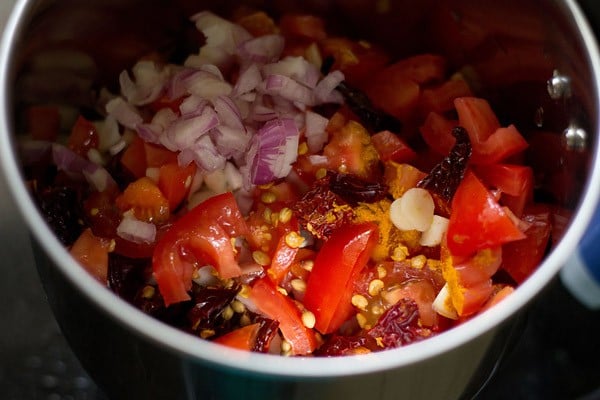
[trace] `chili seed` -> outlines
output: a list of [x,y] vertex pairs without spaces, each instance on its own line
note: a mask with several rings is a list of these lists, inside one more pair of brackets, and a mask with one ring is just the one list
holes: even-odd
[[292,209],[285,207],[281,209],[279,213],[279,222],[284,223],[286,223],[290,221],[293,215]]
[[310,311],[307,310],[302,313],[302,317],[301,317],[303,324],[305,327],[310,329],[314,328],[316,321],[315,315]]
[[240,325],[242,326],[246,326],[250,324],[251,322],[250,318],[247,314],[243,314],[240,318]]
[[234,313],[234,311],[232,307],[230,306],[226,306],[223,310],[221,314],[224,320],[229,320],[233,317]]
[[231,302],[231,308],[234,312],[239,313],[243,313],[246,309],[245,305],[241,302],[239,300],[235,300]]
[[359,314],[356,315],[356,319],[359,326],[363,329],[368,329],[367,319],[364,315],[359,313]]
[[321,168],[317,170],[315,174],[316,179],[320,179],[324,178],[327,174],[327,170],[325,168]]
[[261,201],[266,204],[270,204],[274,203],[277,199],[276,195],[272,192],[268,191],[261,194]]
[[281,344],[281,349],[284,354],[290,353],[292,349],[292,347],[290,343],[288,342],[289,341],[283,340]]
[[359,294],[354,294],[351,299],[351,303],[356,307],[363,311],[367,309],[368,304],[368,300],[364,296]]
[[146,299],[150,299],[154,296],[155,292],[155,288],[153,286],[147,285],[142,289],[142,297]]
[[418,255],[418,256],[412,258],[411,261],[411,265],[413,268],[420,269],[424,267],[427,261],[427,260],[426,256],[422,255]]
[[302,260],[301,263],[301,267],[307,271],[312,271],[314,265],[314,261],[312,260]]
[[379,280],[380,279],[384,278],[387,274],[387,270],[382,266],[381,265],[377,267],[377,272]]
[[303,293],[306,291],[306,283],[304,280],[297,278],[299,279],[292,279],[290,283],[293,289],[298,292]]
[[299,155],[303,155],[307,153],[308,151],[308,146],[306,142],[303,142],[299,144],[298,149],[298,153]]
[[215,335],[215,331],[211,329],[205,329],[200,332],[200,337],[204,339],[206,339],[210,337]]
[[269,256],[264,252],[259,250],[252,252],[252,254],[253,260],[258,264],[262,266],[266,266],[269,265],[271,261]]
[[294,248],[300,248],[304,243],[304,238],[297,232],[293,231],[288,233],[285,237],[285,242],[289,247]]
[[287,293],[286,289],[283,288],[279,286],[278,285],[277,290],[278,292],[285,296],[288,296],[288,291]]
[[272,211],[269,207],[266,207],[263,212],[263,217],[265,221],[271,221],[271,217]]
[[408,250],[406,246],[401,245],[394,248],[391,257],[393,261],[401,261],[405,260],[408,255]]
[[368,287],[368,291],[371,296],[376,296],[380,293],[384,286],[384,282],[379,279],[375,279],[370,282]]

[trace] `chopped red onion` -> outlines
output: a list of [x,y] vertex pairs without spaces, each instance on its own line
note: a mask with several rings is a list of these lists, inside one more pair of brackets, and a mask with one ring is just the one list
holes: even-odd
[[315,88],[314,93],[315,98],[318,103],[335,103],[339,104],[343,103],[343,96],[339,92],[335,90],[338,85],[344,80],[344,76],[342,72],[338,70],[335,70],[328,74],[319,82]]
[[223,125],[240,130],[244,130],[244,126],[240,112],[236,104],[232,101],[230,97],[224,96],[218,96],[212,100],[213,107],[217,114],[220,122]]
[[209,135],[203,135],[194,143],[189,147],[182,149],[178,156],[178,163],[181,165],[186,165],[193,161],[202,169],[207,172],[211,172],[220,169],[224,168],[226,160],[225,157],[218,152]]
[[115,97],[109,101],[106,105],[106,110],[108,114],[112,116],[122,125],[126,127],[131,129],[135,129],[137,125],[142,123],[143,120],[137,109],[132,105],[127,102],[121,97]]
[[238,48],[238,54],[243,59],[253,63],[269,63],[278,60],[284,48],[284,40],[283,36],[275,34],[263,35],[243,42]]
[[136,243],[153,243],[156,238],[156,227],[154,224],[127,217],[122,219],[116,230],[118,236],[126,240]]
[[232,91],[232,85],[212,73],[202,70],[198,70],[193,74],[186,78],[184,82],[183,82],[186,87],[188,93],[207,99],[223,95],[229,95]]
[[124,71],[120,74],[119,79],[122,94],[127,99],[129,103],[136,105],[142,105],[147,104],[155,100],[162,94],[167,78],[167,72],[163,69],[159,69],[154,61],[142,60],[133,65],[132,71],[135,81],[132,80],[128,72]]
[[216,147],[218,152],[227,158],[234,157],[242,154],[247,150],[251,137],[251,135],[244,129],[232,128],[224,125],[220,125],[212,130],[210,133],[212,140]]
[[[295,123],[292,118],[279,118],[267,122],[256,134],[253,138],[253,142],[247,163],[250,182],[257,185],[264,184],[271,182],[275,179],[285,177],[291,170],[291,164],[296,160],[298,147],[299,133]],[[251,154],[255,152],[255,157]]]
[[260,69],[265,77],[272,75],[282,75],[292,79],[305,86],[311,88],[315,88],[320,77],[320,73],[316,66],[308,62],[305,58],[289,56],[275,63],[265,65]]
[[305,134],[309,151],[312,153],[318,152],[322,149],[328,138],[326,130],[329,120],[319,114],[312,111],[307,111],[305,115]]
[[297,102],[308,105],[312,105],[314,103],[311,89],[284,75],[269,75],[265,82],[265,93],[272,95],[278,95],[285,99],[293,102]]
[[74,179],[81,179],[85,178],[92,187],[98,191],[103,191],[110,187],[116,187],[117,185],[106,169],[99,165],[90,161],[74,152],[68,148],[62,145],[54,143],[52,146],[52,160],[59,170],[63,171]]
[[258,65],[253,63],[248,66],[242,70],[234,87],[232,93],[233,96],[239,96],[255,90],[262,81],[262,77]]
[[194,145],[200,138],[212,129],[216,127],[219,123],[217,115],[212,107],[205,107],[200,115],[192,117],[186,119],[180,118],[170,125],[166,132],[168,143],[173,145],[176,147],[170,149],[174,151],[183,150]]
[[[208,103],[203,97],[195,95],[190,95],[183,100],[179,107],[180,114],[184,118],[192,117],[201,115]],[[178,118],[176,115],[172,122]]]

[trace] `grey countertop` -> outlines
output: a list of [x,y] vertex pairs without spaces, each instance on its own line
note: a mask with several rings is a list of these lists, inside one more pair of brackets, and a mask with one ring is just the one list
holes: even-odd
[[[37,276],[26,230],[12,201],[7,194],[6,182],[0,176],[0,307],[0,398],[20,400],[43,399],[101,400],[106,398],[85,372],[69,348],[54,319]],[[488,386],[477,397],[483,399],[600,399],[600,313],[586,310],[571,298],[557,279],[532,305],[523,335]],[[14,0],[0,0],[0,27],[3,26]]]

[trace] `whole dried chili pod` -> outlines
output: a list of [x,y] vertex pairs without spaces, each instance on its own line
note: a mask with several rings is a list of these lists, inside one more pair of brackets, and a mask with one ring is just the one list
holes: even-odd
[[418,183],[416,186],[429,190],[433,197],[439,212],[448,215],[450,214],[450,203],[458,186],[463,179],[472,151],[471,143],[465,128],[458,126],[452,129],[452,134],[456,139],[455,143],[450,152],[440,163],[433,167],[429,174]]

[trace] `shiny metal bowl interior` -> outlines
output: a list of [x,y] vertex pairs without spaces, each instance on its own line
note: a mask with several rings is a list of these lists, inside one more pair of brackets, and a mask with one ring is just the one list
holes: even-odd
[[[76,328],[77,322],[65,312],[66,293],[75,288],[89,307],[97,308],[121,329],[156,346],[195,362],[257,375],[314,377],[350,375],[401,368],[439,355],[473,340],[507,320],[539,293],[575,248],[597,203],[600,168],[597,158],[599,77],[598,55],[593,35],[574,1],[416,1],[316,0],[305,1],[249,0],[244,5],[268,10],[277,16],[286,11],[312,12],[326,17],[334,31],[381,44],[396,57],[427,51],[445,53],[453,66],[469,65],[479,95],[488,98],[503,120],[514,122],[526,131],[542,128],[560,135],[571,125],[586,134],[584,140],[573,142],[585,165],[564,165],[573,180],[580,183],[576,192],[564,194],[567,201],[577,209],[567,233],[535,274],[495,310],[428,341],[365,358],[358,362],[337,359],[317,360],[298,360],[256,355],[241,355],[189,337],[143,315],[95,283],[73,262],[48,229],[27,194],[13,147],[16,137],[4,133],[0,136],[2,167],[40,252],[41,275],[63,329],[82,353],[89,349],[73,330],[94,330],[89,326]],[[93,94],[103,85],[115,90],[116,75],[149,51],[160,51],[177,59],[191,52],[187,38],[194,31],[187,18],[195,12],[208,8],[226,16],[240,1],[202,1],[182,0],[145,2],[137,0],[103,0],[82,2],[77,0],[19,1],[3,40],[2,91],[2,130],[16,134],[22,130],[21,110],[29,104],[58,103],[78,109],[95,108]],[[441,22],[450,23],[451,28],[459,30],[460,42],[447,42]],[[95,363],[82,354],[86,367]],[[76,307],[76,313],[87,312]]]

